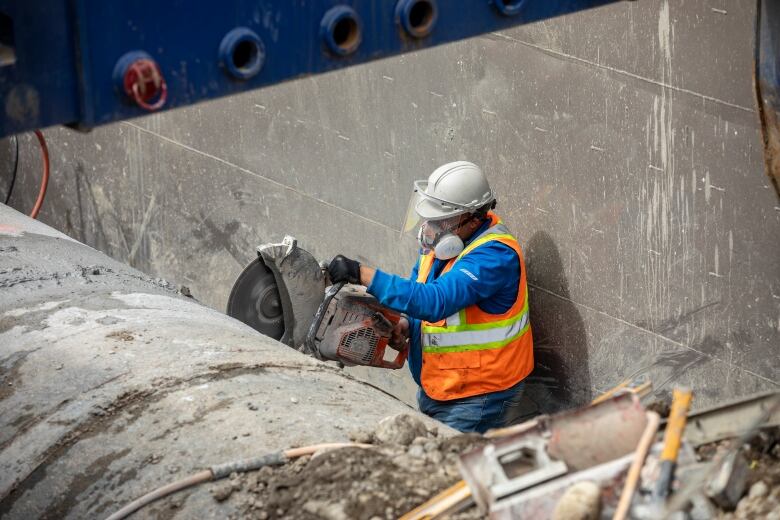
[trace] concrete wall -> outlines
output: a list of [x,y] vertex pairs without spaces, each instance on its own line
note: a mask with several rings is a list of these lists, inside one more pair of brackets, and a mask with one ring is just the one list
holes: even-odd
[[[235,276],[252,257],[255,244],[291,234],[320,259],[342,252],[394,272],[407,273],[414,257],[413,246],[401,240],[398,232],[412,182],[447,160],[469,159],[483,165],[498,194],[498,210],[523,243],[527,256],[534,332],[539,366],[535,380],[545,388],[533,398],[544,409],[581,401],[633,374],[648,372],[662,393],[676,380],[697,389],[697,404],[778,386],[780,330],[780,206],[762,171],[761,145],[751,90],[754,3],[719,0],[647,0],[620,3],[593,11],[169,113],[105,127],[84,135],[64,129],[49,129],[54,175],[42,218],[61,230],[142,270],[190,286],[197,298],[221,310]],[[35,142],[24,136],[21,186],[11,204],[19,209],[32,206],[38,174]],[[396,374],[372,372],[369,376],[409,399],[413,389]]]

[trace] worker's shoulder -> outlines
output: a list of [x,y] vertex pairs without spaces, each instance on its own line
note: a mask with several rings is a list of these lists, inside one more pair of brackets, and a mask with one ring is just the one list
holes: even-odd
[[[508,243],[497,238],[493,238],[492,240],[488,240],[476,246],[471,252],[493,252],[497,251],[499,252],[510,251],[514,253],[514,248]],[[512,236],[512,240],[519,246],[519,244],[516,239]]]
[[517,253],[511,246],[503,242],[496,240],[491,240],[479,245],[466,254],[463,258],[478,262],[488,259],[492,259],[501,263],[509,261],[517,261]]

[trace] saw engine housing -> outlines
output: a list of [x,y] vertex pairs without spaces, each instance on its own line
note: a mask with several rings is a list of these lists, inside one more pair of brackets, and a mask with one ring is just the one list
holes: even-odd
[[309,332],[307,339],[307,347],[323,359],[343,362],[346,365],[361,365],[392,369],[403,368],[408,352],[407,343],[402,347],[390,346],[390,340],[393,329],[400,319],[400,314],[383,306],[361,286],[338,284],[330,288]]

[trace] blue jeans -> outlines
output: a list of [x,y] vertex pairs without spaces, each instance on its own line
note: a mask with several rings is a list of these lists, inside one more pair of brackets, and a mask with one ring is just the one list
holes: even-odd
[[504,427],[512,424],[513,419],[517,418],[518,412],[526,382],[522,381],[507,390],[447,401],[440,401],[432,399],[424,392],[422,388],[418,389],[417,398],[420,411],[433,418],[461,432],[474,432],[483,433],[489,429]]

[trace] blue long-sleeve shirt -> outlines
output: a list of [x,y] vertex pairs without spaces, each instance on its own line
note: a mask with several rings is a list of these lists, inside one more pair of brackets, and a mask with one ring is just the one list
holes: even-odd
[[[419,386],[422,361],[420,326],[422,320],[432,322],[438,321],[476,303],[485,312],[499,314],[508,311],[516,300],[520,274],[519,260],[514,250],[503,243],[492,241],[481,245],[459,260],[449,272],[440,274],[447,262],[435,259],[426,284],[416,282],[420,260],[415,265],[408,279],[377,270],[368,289],[383,305],[409,316],[410,336],[409,368],[415,381]],[[487,221],[466,241],[466,245],[489,227],[491,222]]]

